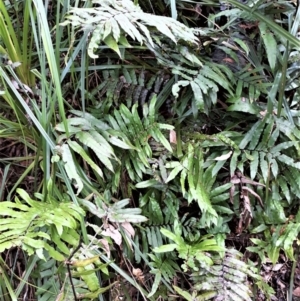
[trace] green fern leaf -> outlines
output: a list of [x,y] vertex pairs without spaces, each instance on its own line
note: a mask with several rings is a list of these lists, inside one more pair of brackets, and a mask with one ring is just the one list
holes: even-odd
[[278,179],[278,183],[282,192],[283,193],[285,198],[290,205],[292,199],[290,191],[287,184],[287,180],[283,177],[279,177]]
[[104,43],[111,49],[115,51],[119,56],[120,57],[122,57],[121,54],[117,41],[113,38],[114,37],[110,35],[105,38],[103,38]]
[[92,149],[97,156],[100,161],[111,171],[114,172],[114,169],[112,164],[108,156],[107,158],[105,150],[106,151],[94,138],[90,133],[86,132],[80,132],[76,134],[76,138],[83,144],[87,146]]
[[277,55],[277,44],[273,34],[267,27],[266,23],[262,22],[260,22],[259,25],[259,29],[261,33],[261,36],[263,40],[265,47],[269,64],[273,71],[276,65]]
[[194,94],[196,107],[201,111],[203,111],[204,107],[204,101],[201,88],[196,82],[192,81],[191,80],[190,84]]
[[237,168],[238,157],[240,154],[241,153],[240,150],[235,150],[231,158],[230,165],[230,175],[233,176]]
[[91,159],[90,157],[79,144],[75,141],[68,141],[68,145],[77,153],[100,175],[103,179],[103,173],[99,167],[99,166],[94,163]]
[[253,151],[251,154],[253,159],[250,163],[250,175],[251,179],[254,179],[256,176],[258,170],[259,160],[259,153],[257,151]]
[[170,144],[165,137],[161,132],[159,128],[157,127],[153,127],[150,131],[150,133],[156,141],[162,144],[168,151],[172,153],[173,152],[172,148]]
[[173,169],[169,174],[168,179],[167,177],[166,183],[167,183],[175,178],[183,169],[183,167],[180,162],[179,162],[173,161],[175,162],[171,162],[166,164],[166,168],[173,168]]
[[296,141],[287,141],[289,142],[284,142],[276,145],[276,146],[271,148],[270,151],[270,152],[274,154],[282,151],[283,150],[287,149],[293,146],[295,146],[295,144],[299,142]]
[[265,159],[265,154],[261,152],[260,155],[260,167],[263,177],[263,178],[265,182],[266,183],[269,176],[269,167],[267,161]]
[[81,178],[77,172],[77,169],[75,164],[70,150],[68,145],[65,144],[60,147],[57,146],[58,152],[61,154],[63,161],[65,164],[64,166],[69,179],[73,179],[76,181],[77,187],[77,195],[82,191],[83,187],[83,183],[81,179]]

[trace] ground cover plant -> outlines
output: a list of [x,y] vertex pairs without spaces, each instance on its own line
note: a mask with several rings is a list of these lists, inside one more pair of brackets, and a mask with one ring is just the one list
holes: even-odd
[[300,51],[299,29],[300,11],[297,1],[164,1],[97,0],[87,1],[0,1],[1,104],[0,108],[0,296],[2,300],[292,300],[300,295],[299,264],[298,266],[300,219],[299,207],[300,183],[299,77]]

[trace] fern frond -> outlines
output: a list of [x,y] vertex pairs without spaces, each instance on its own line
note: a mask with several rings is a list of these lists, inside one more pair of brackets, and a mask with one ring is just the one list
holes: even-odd
[[[1,232],[0,237],[0,252],[15,246],[19,246],[30,255],[35,254],[42,259],[45,259],[44,251],[48,251],[50,256],[59,261],[63,261],[68,254],[70,250],[65,243],[73,245],[78,245],[79,235],[75,230],[78,224],[80,217],[84,215],[84,211],[79,207],[71,203],[54,201],[48,202],[39,202],[31,199],[27,193],[21,189],[17,189],[17,192],[21,198],[16,197],[16,202],[0,202],[0,215],[7,217],[0,221]],[[59,252],[49,244],[51,240],[62,253]],[[40,231],[41,227],[46,230],[44,232]]]
[[[93,52],[102,41],[121,56],[118,44],[130,47],[125,35],[127,35],[134,41],[138,41],[141,45],[148,43],[154,47],[153,36],[159,40],[161,35],[163,35],[171,40],[175,43],[180,39],[192,43],[196,43],[197,39],[192,30],[179,22],[171,18],[144,13],[139,6],[135,5],[132,1],[128,0],[119,1],[107,0],[93,0],[92,3],[98,8],[74,8],[68,13],[72,14],[66,17],[69,20],[64,21],[61,25],[71,24],[82,29],[92,32],[90,41],[88,47],[88,54],[93,58],[99,57]],[[148,29],[155,28],[155,32]]]
[[238,252],[234,250],[228,250],[222,261],[216,257],[212,257],[213,263],[210,267],[206,265],[199,268],[199,272],[194,272],[192,275],[192,279],[195,284],[194,287],[198,292],[198,297],[200,300],[209,293],[210,297],[204,300],[210,300],[214,298],[225,301],[238,300],[252,301],[252,290],[250,282],[248,282],[248,278],[253,277],[261,279],[257,272],[253,272],[251,267],[242,261],[242,255]]

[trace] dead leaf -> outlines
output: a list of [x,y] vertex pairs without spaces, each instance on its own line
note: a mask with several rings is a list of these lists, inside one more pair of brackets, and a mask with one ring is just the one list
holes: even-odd
[[300,297],[300,287],[297,287],[293,292],[293,296]]
[[235,190],[235,185],[232,185],[230,189],[230,201],[233,205],[233,201]]
[[248,228],[252,220],[253,216],[251,208],[250,200],[248,195],[248,191],[246,190],[242,190],[241,195],[241,199],[243,200],[242,205],[242,211],[240,215],[240,218],[238,226],[237,231],[238,234],[242,233],[243,230]]
[[132,245],[131,240],[132,239],[134,238],[135,232],[132,226],[129,222],[123,222],[125,223],[121,223],[122,228],[124,229],[127,235],[126,237],[125,235],[125,238],[127,241],[131,249],[132,249]]
[[114,242],[120,246],[122,242],[122,237],[119,231],[120,230],[115,229],[112,225],[108,225],[108,228],[104,231],[102,231],[102,235],[111,237],[114,241]]
[[144,279],[144,276],[142,270],[138,268],[137,269],[133,268],[132,270],[132,274],[134,275],[137,280],[143,283]]
[[277,284],[280,288],[280,289],[284,290],[286,287],[286,286],[278,277],[276,282]]
[[272,267],[272,271],[278,271],[282,268],[283,264],[276,264]]
[[170,143],[177,144],[177,139],[176,132],[174,130],[170,130],[169,135],[169,139]]
[[260,204],[263,209],[264,207],[264,205],[263,205],[261,197],[255,192],[250,188],[246,186],[241,187],[243,188],[241,189],[246,190],[249,192],[258,199]]
[[128,222],[123,222],[125,223],[121,223],[121,225],[122,227],[131,238],[134,238],[135,233],[134,229],[130,223]]
[[99,241],[101,244],[103,248],[106,252],[108,258],[110,258],[110,253],[111,255],[109,244],[107,240],[105,239],[100,239]]

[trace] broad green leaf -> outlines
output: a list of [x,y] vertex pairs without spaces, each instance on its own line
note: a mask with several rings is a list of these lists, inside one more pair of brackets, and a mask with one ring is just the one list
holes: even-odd
[[133,40],[137,40],[142,46],[144,39],[137,29],[136,28],[130,21],[126,15],[121,13],[114,16],[115,20],[119,23],[119,25]]
[[[262,224],[251,230],[251,233],[258,233],[262,232],[270,227],[264,224]],[[256,243],[255,240],[251,239],[254,243]]]
[[27,236],[24,236],[22,239],[24,243],[34,248],[39,249],[43,249],[45,246],[45,242],[41,240],[37,239],[33,239]]
[[104,39],[105,41],[106,37],[107,37],[111,34],[112,28],[111,20],[112,20],[116,21],[113,19],[106,21],[104,25],[104,30],[102,35],[102,39]]
[[151,227],[150,230],[152,238],[152,247],[155,248],[159,246],[158,244],[157,233],[156,235],[156,230],[155,228],[157,227]]
[[236,43],[244,50],[247,55],[248,55],[249,51],[249,47],[248,46],[242,39],[233,37],[232,40]]
[[147,27],[145,26],[141,23],[136,21],[136,25],[137,24],[139,28],[142,32],[146,38],[147,42],[153,47],[155,47],[150,33]]
[[70,229],[65,229],[62,234],[60,238],[66,242],[71,245],[76,246],[78,245],[78,242],[80,238],[80,236],[76,231],[76,230],[69,228]]
[[[121,32],[118,24],[114,18],[111,18],[109,21],[109,22],[111,26],[112,33],[115,40],[118,41],[120,37],[120,34]],[[106,23],[108,23],[107,21]]]
[[275,179],[277,178],[279,172],[279,168],[278,164],[276,160],[273,159],[269,161],[271,168],[271,170]]
[[279,255],[280,248],[273,246],[271,246],[271,250],[268,253],[268,255],[273,264],[275,264],[277,262]]
[[153,282],[152,287],[152,288],[150,293],[149,293],[147,297],[149,298],[153,296],[157,290],[161,282],[161,278],[162,276],[161,272],[157,270],[155,274],[154,284]]
[[160,128],[152,128],[152,130],[150,132],[154,139],[163,144],[163,145],[168,151],[172,153],[173,152],[172,148],[170,144],[163,134],[161,132],[159,129]]
[[[75,267],[85,267],[89,265],[91,268],[87,270],[92,271],[94,270],[91,264],[96,262],[99,259],[100,255],[97,255],[92,257],[81,259],[76,259],[71,261],[70,264]],[[84,270],[81,271],[84,272]]]
[[0,252],[4,252],[4,251],[9,249],[15,246],[21,246],[22,244],[21,238],[20,240],[16,240],[1,242],[0,245]]
[[142,223],[147,221],[148,219],[144,216],[138,214],[134,214],[134,211],[133,214],[127,214],[117,213],[113,213],[108,216],[108,219],[113,222],[122,223],[126,222],[135,223]]
[[106,211],[102,208],[97,207],[96,205],[89,201],[84,199],[78,199],[78,202],[82,205],[87,208],[89,212],[97,216],[101,219],[102,218],[106,215]]
[[115,203],[114,204],[112,207],[114,210],[118,210],[123,208],[129,204],[130,200],[131,199],[124,199],[122,200],[121,200]]
[[203,111],[204,107],[204,101],[201,89],[199,85],[196,82],[192,81],[191,80],[190,84],[194,94],[196,105],[199,111]]
[[289,189],[285,178],[283,177],[279,177],[278,179],[278,183],[283,194],[284,194],[285,198],[290,205],[292,199],[291,194]]
[[258,149],[264,151],[267,146],[268,148],[268,144],[270,140],[274,130],[274,122],[275,124],[274,117],[273,119],[271,115],[268,119],[267,124],[264,130],[263,135],[261,139],[261,143],[259,144]]
[[[94,296],[96,297],[100,294],[96,294],[96,293],[99,288],[100,287],[98,278],[95,272],[94,273],[87,275],[81,274],[81,277],[84,281],[90,291],[93,292]],[[84,267],[79,267],[77,268],[77,272],[83,272],[87,269],[88,270],[94,270],[94,266],[91,264],[82,268]]]
[[262,173],[263,177],[265,183],[267,183],[267,180],[269,176],[269,167],[267,161],[265,159],[265,153],[261,152],[260,153],[260,169]]
[[259,29],[261,33],[261,36],[263,40],[265,47],[269,64],[273,71],[276,65],[277,55],[277,45],[274,35],[264,22],[259,22]]
[[278,138],[279,134],[279,129],[277,128],[276,127],[273,131],[272,135],[269,137],[267,142],[268,147],[273,147]]
[[173,286],[173,287],[177,293],[178,293],[186,299],[184,300],[191,301],[195,300],[188,292],[183,290],[180,288],[176,286]]
[[291,247],[296,240],[299,233],[299,224],[296,224],[292,223],[291,226],[286,229],[287,234],[284,241],[284,245],[283,246],[284,250],[286,250]]
[[185,186],[187,176],[188,172],[187,174],[187,170],[188,169],[184,168],[181,173],[180,178],[181,190],[183,195],[185,195],[186,191]]
[[237,163],[238,157],[240,154],[240,150],[235,150],[231,158],[230,165],[230,175],[233,176],[237,168]]
[[211,203],[214,204],[213,208],[215,208],[215,204],[217,204],[221,202],[222,202],[226,201],[227,203],[230,198],[230,196],[229,191],[228,193],[224,193],[213,197],[211,197]]
[[49,244],[45,243],[45,248],[49,253],[49,255],[53,258],[58,261],[64,261],[66,259],[62,254],[57,251],[51,246]]
[[[252,146],[257,144],[258,141],[262,132],[263,127],[265,123],[264,121],[260,120],[258,120],[245,135],[242,141],[240,142],[239,147],[241,149],[243,149],[250,143],[250,141]],[[254,138],[255,143],[251,142]]]
[[100,161],[111,171],[114,172],[114,169],[112,164],[108,157],[107,157],[105,152],[102,151],[102,147],[93,137],[90,133],[86,132],[80,132],[76,134],[76,138],[80,140],[80,142],[92,149],[97,156]]
[[144,173],[146,172],[145,167],[141,161],[135,157],[132,157],[131,160],[133,166],[136,173],[141,180],[143,176],[143,172]]
[[158,201],[151,197],[150,200],[150,204],[152,212],[153,210],[153,215],[155,219],[155,224],[164,224],[164,218],[163,213],[159,204]]
[[222,185],[218,187],[217,187],[210,192],[210,196],[211,198],[219,195],[226,191],[227,191],[231,188],[233,184],[231,183],[227,183]]
[[154,186],[160,183],[156,180],[152,179],[151,180],[147,180],[136,184],[135,187],[138,188],[145,188]]
[[178,244],[183,241],[182,237],[180,236],[175,236],[177,235],[172,232],[164,228],[161,228],[160,231],[162,234],[172,240]]
[[170,39],[175,43],[177,42],[176,38],[175,37],[171,31],[172,27],[171,26],[167,26],[166,22],[161,18],[158,17],[160,16],[153,15],[153,21],[157,21],[155,23],[153,22],[149,23],[153,26],[155,24],[157,30],[161,32],[162,34],[166,36]]
[[270,151],[270,152],[274,154],[278,152],[282,152],[281,151],[289,148],[293,146],[297,143],[299,142],[293,141],[287,141],[289,142],[284,142],[276,145],[276,146],[271,148]]
[[150,101],[149,110],[149,119],[152,125],[155,121],[155,114],[156,112],[155,107],[157,99],[155,94]]
[[93,162],[90,157],[79,144],[75,141],[68,140],[68,145],[77,153],[99,174],[99,176],[103,178],[103,173],[101,169],[100,169],[98,165]]
[[62,241],[61,240],[58,234],[59,233],[53,233],[52,238],[52,240],[61,252],[67,255],[71,254],[70,253],[70,248]]
[[258,170],[259,160],[259,153],[256,151],[254,151],[250,154],[252,154],[253,159],[250,163],[250,175],[251,179],[254,179],[256,176]]
[[224,165],[225,165],[226,161],[227,160],[221,160],[219,161],[215,164],[213,169],[212,170],[212,177],[215,177]]
[[[109,286],[98,288],[96,291],[93,291],[89,293],[86,293],[78,294],[78,298],[80,299],[84,299],[93,300],[99,297],[99,295],[100,295],[109,290],[113,286],[117,283],[115,282],[109,285]],[[84,282],[88,281],[88,282],[92,288],[96,287],[97,286],[99,287],[99,282],[97,277],[95,273],[93,275],[93,278],[89,279],[89,276],[84,276],[87,277]]]
[[294,167],[296,167],[296,165],[293,159],[293,158],[286,156],[288,155],[282,154],[278,156],[277,157],[276,159],[280,161],[284,164]]
[[106,157],[113,158],[116,160],[117,160],[117,158],[115,154],[114,155],[114,150],[110,144],[108,142],[101,134],[94,130],[92,130],[89,132],[92,136],[101,146],[101,151]]
[[174,130],[174,126],[167,124],[163,124],[159,123],[158,125],[159,129]]
[[[255,126],[255,131],[252,136],[252,138],[248,146],[248,149],[253,150],[254,150],[258,143],[264,129],[266,122],[267,118],[266,116],[263,120],[259,120],[259,124],[256,128]],[[240,145],[241,147],[241,144]]]
[[182,86],[184,87],[189,85],[190,83],[190,81],[186,80],[180,80],[172,86],[172,94],[176,97],[174,98],[178,98],[179,96],[180,87]]
[[236,101],[236,102],[228,107],[227,110],[230,111],[244,112],[246,113],[255,114],[253,115],[259,114],[259,108],[255,103],[251,103],[247,101],[246,102],[242,101]]
[[121,35],[119,39],[119,43],[124,46],[128,48],[131,48],[132,47],[125,36],[123,35]]
[[179,162],[173,162],[176,163],[180,164],[176,166],[170,173],[166,181],[166,183],[170,182],[172,180],[182,171],[183,167]]
[[164,246],[157,247],[153,249],[153,252],[158,253],[172,252],[173,251],[177,248],[177,244],[168,244],[166,245],[162,245]]
[[[91,114],[86,112],[75,110],[70,110],[71,113],[75,115],[80,116],[90,124],[94,128],[96,128],[103,131],[109,130],[111,128],[104,122],[96,118]],[[70,119],[71,124],[74,123],[73,118],[69,119],[66,120],[69,121]]]
[[[218,213],[222,213],[230,215],[232,215],[234,212],[230,209],[226,207],[217,205],[214,205],[213,207],[216,212]],[[228,194],[228,198],[229,200],[229,196]]]
[[63,161],[65,164],[65,169],[68,176],[70,180],[74,179],[76,181],[77,185],[77,195],[82,191],[83,187],[83,183],[79,175],[78,175],[76,167],[71,153],[68,145],[67,144],[63,144],[60,149]]
[[120,148],[125,149],[129,149],[138,150],[135,146],[130,143],[129,140],[121,140],[118,138],[114,136],[109,135],[108,138],[110,143]]

